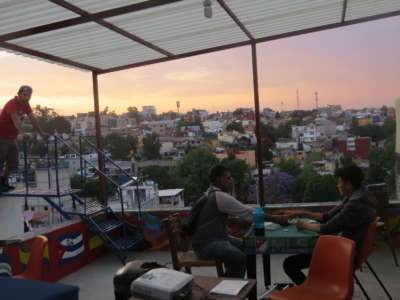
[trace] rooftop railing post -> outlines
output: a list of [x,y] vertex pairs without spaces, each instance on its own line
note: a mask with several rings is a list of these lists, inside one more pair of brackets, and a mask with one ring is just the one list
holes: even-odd
[[46,145],[47,164],[48,180],[48,185],[49,191],[51,188],[51,173],[50,175],[51,169],[50,152],[50,144],[48,139],[46,142]]
[[58,146],[57,139],[58,141],[58,137],[55,133],[54,138],[54,150],[55,168],[56,182],[56,186],[57,194],[59,202],[59,206],[61,207],[60,191],[59,182],[59,178],[58,161]]
[[260,206],[263,207],[264,205],[264,184],[263,175],[262,152],[262,144],[260,128],[259,98],[258,77],[257,66],[257,62],[256,43],[251,44],[252,61],[253,81],[254,97],[255,109],[256,131],[257,144],[256,147],[256,153],[258,172],[258,197]]
[[82,190],[84,186],[83,169],[83,164],[82,153],[83,155],[82,150],[82,135],[79,135],[79,150],[80,166],[80,178],[81,184],[81,188]]
[[[103,158],[101,154],[102,148],[103,150],[102,143],[101,128],[101,124],[99,104],[99,100],[97,72],[92,71],[92,76],[93,86],[94,102],[94,106],[96,135],[96,139],[97,147],[100,151],[99,150],[98,153],[98,167],[101,172],[104,173],[103,164]],[[99,175],[100,187],[100,202],[105,203],[105,186],[104,175],[100,173]]]
[[24,160],[24,176],[25,184],[26,194],[30,193],[29,192],[29,188],[28,179],[29,181],[28,174],[28,170],[27,153],[27,144],[26,140],[23,140],[23,144]]
[[[107,187],[107,181],[105,181],[104,184],[104,192],[105,206],[108,206],[108,202]],[[102,154],[103,160],[102,158],[103,162],[103,168],[105,174],[106,171],[106,158],[105,153]]]

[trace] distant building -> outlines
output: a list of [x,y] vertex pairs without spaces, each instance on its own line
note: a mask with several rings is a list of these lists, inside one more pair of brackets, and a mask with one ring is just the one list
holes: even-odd
[[[234,151],[233,154],[235,155],[236,159],[241,159],[245,161],[249,166],[254,167],[255,167],[256,163],[255,156],[255,151],[253,150],[249,150],[245,151]],[[221,160],[228,157],[228,153],[216,153],[216,157]]]
[[394,107],[389,107],[387,110],[387,117],[388,117],[394,120],[396,119],[396,112]]
[[142,112],[140,112],[141,115],[146,118],[150,118],[154,115],[156,115],[156,110],[155,106],[142,106]]
[[158,193],[159,199],[159,203],[158,207],[161,208],[182,208],[185,206],[184,203],[184,189],[166,189],[164,190],[159,190]]
[[215,134],[222,132],[224,125],[224,123],[219,121],[205,121],[203,122],[202,122],[204,129],[205,132],[208,133],[217,133]]
[[344,155],[344,156],[349,155],[354,159],[361,159],[365,160],[369,158],[368,157],[369,150],[371,146],[371,141],[370,137],[348,137],[346,138],[339,138],[338,145],[339,143],[339,152]]
[[300,142],[314,142],[318,140],[324,139],[326,135],[325,132],[325,126],[317,126],[313,124],[308,124],[310,125],[298,126],[292,126],[292,138],[296,139],[300,138]]
[[262,114],[267,117],[271,118],[275,118],[276,112],[273,110],[269,108],[264,108]]

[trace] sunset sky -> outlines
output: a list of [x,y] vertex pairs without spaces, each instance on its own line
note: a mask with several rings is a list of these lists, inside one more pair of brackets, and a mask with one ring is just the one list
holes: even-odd
[[[318,90],[320,107],[329,104],[339,104],[346,108],[379,107],[383,105],[393,106],[395,99],[400,97],[400,16],[387,19],[326,31],[259,44],[257,45],[261,110],[267,106],[278,111],[296,109],[296,89],[299,89],[300,101],[300,109],[311,109],[315,107],[314,92]],[[171,110],[176,111],[176,100],[181,102],[181,112],[185,112],[194,108],[205,109],[211,112],[233,110],[239,107],[254,107],[250,45],[239,48],[213,53],[99,76],[100,109],[106,106],[118,113],[125,112],[128,106],[136,106],[140,110],[143,105],[155,105],[158,113]],[[0,50],[0,108],[13,97],[21,84],[29,84],[35,89],[31,101],[32,108],[38,104],[52,108],[62,115],[69,115],[93,110],[92,82],[91,73],[65,67],[5,52]]]

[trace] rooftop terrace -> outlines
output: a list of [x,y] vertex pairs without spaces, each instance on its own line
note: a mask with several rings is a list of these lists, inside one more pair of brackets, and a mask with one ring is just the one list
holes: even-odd
[[[121,266],[120,262],[111,254],[106,254],[92,263],[69,275],[61,279],[60,283],[76,285],[80,287],[80,299],[103,300],[107,300],[114,299],[113,288],[113,277],[116,272]],[[400,286],[398,283],[400,272],[400,267],[395,267],[393,259],[388,249],[376,249],[368,260],[384,283],[394,299],[400,299]],[[146,251],[144,252],[130,252],[128,261],[134,260],[155,261],[172,269],[170,253],[166,251]],[[386,299],[386,296],[366,266],[362,272],[357,271],[357,275],[370,296],[371,299]],[[271,270],[272,282],[289,282],[288,278],[284,273],[282,267],[283,261],[287,255],[271,255]],[[258,281],[257,292],[258,296],[262,295],[265,289],[262,285],[263,280],[261,256],[257,257],[257,277]],[[203,267],[191,269],[194,275],[217,276],[215,268]],[[365,299],[359,287],[355,286],[354,296],[353,299]]]

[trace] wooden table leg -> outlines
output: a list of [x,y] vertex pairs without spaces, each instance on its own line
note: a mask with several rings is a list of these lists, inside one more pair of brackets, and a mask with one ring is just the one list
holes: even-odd
[[[247,278],[252,279],[256,279],[256,255],[254,254],[247,254],[246,258]],[[250,292],[249,297],[250,300],[256,300],[257,298],[257,284],[256,284],[253,290]]]
[[268,254],[264,254],[262,255],[263,265],[264,281],[265,287],[268,287],[271,283],[271,276],[270,259],[270,255]]

